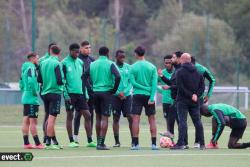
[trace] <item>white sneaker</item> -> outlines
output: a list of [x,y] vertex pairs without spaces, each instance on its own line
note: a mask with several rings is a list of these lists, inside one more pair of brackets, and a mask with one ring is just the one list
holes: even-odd
[[193,149],[194,148],[200,148],[200,144],[198,143],[194,143]]

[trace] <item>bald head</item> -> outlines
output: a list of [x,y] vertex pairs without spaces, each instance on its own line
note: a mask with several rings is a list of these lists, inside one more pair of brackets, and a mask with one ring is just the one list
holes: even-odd
[[181,64],[187,63],[191,63],[191,55],[188,53],[183,53],[180,59]]

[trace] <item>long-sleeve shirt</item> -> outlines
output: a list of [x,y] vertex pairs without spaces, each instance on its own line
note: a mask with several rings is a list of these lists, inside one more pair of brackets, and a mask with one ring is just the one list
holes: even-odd
[[117,90],[119,86],[121,78],[119,72],[114,64],[111,60],[109,60],[107,56],[104,56],[100,55],[98,59],[92,63],[91,62],[89,70],[86,71],[86,76],[90,75],[90,80],[92,81],[93,85],[93,91],[96,92],[106,92],[110,91],[114,94]]
[[221,135],[223,131],[226,124],[226,122],[224,116],[228,116],[229,118],[238,119],[244,119],[246,118],[244,114],[243,114],[237,109],[232,106],[225,104],[220,103],[218,104],[212,104],[208,106],[208,110],[213,116],[217,124],[217,126],[215,134],[213,135],[212,142],[215,143],[217,142]]
[[38,83],[39,81],[42,85],[42,90],[41,95],[44,95],[50,93],[56,94],[60,94],[63,92],[64,84],[64,80],[63,76],[62,65],[59,61],[57,56],[51,56],[51,57],[43,61],[42,65],[41,63],[38,72]]
[[[215,85],[216,81],[215,78],[211,72],[212,71],[210,71],[205,67],[202,65],[198,63],[196,63],[195,66],[198,71],[204,78],[205,80],[206,78],[209,82],[209,85],[207,95],[208,97],[212,97],[211,96],[213,92],[213,89]],[[205,95],[206,94],[202,95],[205,96]]]
[[177,88],[176,77],[177,71],[181,68],[181,64],[178,64],[174,65],[175,70],[170,79],[169,79],[163,75],[161,78],[163,82],[165,82],[169,87],[170,85],[171,95],[172,99],[176,100],[177,94]]
[[[158,91],[158,92],[162,94],[162,103],[171,104],[173,103],[173,100],[171,96],[171,90],[170,88],[167,90],[162,89],[159,85],[157,89]],[[172,75],[174,72],[174,70],[168,71],[167,69],[163,69],[165,70],[162,70],[163,76],[170,80],[172,76]],[[158,77],[158,82],[162,85],[166,84],[162,81],[161,77]]]
[[86,98],[87,97],[87,93],[85,87],[82,86],[82,77],[84,70],[84,66],[82,61],[78,58],[74,59],[69,54],[67,57],[63,59],[62,63],[63,67],[63,70],[65,81],[64,97],[65,99],[69,99],[69,95],[70,93],[79,94],[84,94]]
[[124,63],[121,65],[116,64],[118,70],[121,76],[121,80],[117,91],[116,94],[117,95],[122,92],[123,92],[125,96],[127,96],[131,95],[132,87],[131,80],[131,76],[130,72],[131,66],[129,64],[125,63]]
[[39,100],[38,95],[39,89],[39,85],[37,81],[36,66],[31,62],[25,62],[22,66],[22,70],[21,77],[19,83],[20,83],[19,86],[22,91],[22,104],[26,104],[39,105]]
[[138,60],[138,61],[134,63],[131,67],[131,80],[133,87],[133,93],[134,95],[139,94],[146,95],[150,96],[150,101],[153,102],[157,89],[157,78],[158,78],[157,74],[157,70],[155,66],[151,63],[145,60]]
[[[77,57],[83,61],[85,71],[87,71],[89,68],[91,63],[95,61],[94,57],[93,57],[89,55],[78,54],[80,55]],[[89,78],[85,76],[81,79],[83,79],[83,87],[86,87],[89,95],[93,94],[92,93],[92,84]]]

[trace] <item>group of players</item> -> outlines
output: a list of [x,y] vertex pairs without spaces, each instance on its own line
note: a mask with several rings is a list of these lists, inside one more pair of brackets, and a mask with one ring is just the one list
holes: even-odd
[[[250,147],[250,143],[237,143],[242,136],[247,125],[246,118],[240,111],[233,107],[225,104],[214,104],[207,106],[206,104],[212,94],[213,88],[215,84],[215,79],[209,70],[203,66],[195,62],[195,58],[189,54],[178,51],[172,54],[164,57],[165,70],[158,69],[151,63],[145,59],[145,47],[139,46],[134,50],[135,58],[138,60],[132,65],[125,63],[126,53],[122,50],[117,50],[115,54],[115,63],[109,59],[109,49],[105,46],[99,48],[99,56],[96,60],[90,56],[91,52],[91,46],[88,41],[84,41],[80,44],[74,43],[69,46],[69,54],[60,63],[61,49],[56,43],[51,43],[48,48],[48,52],[41,58],[35,53],[29,53],[27,56],[27,61],[22,65],[21,76],[19,83],[21,89],[23,93],[22,98],[22,104],[24,105],[22,130],[25,149],[63,149],[57,140],[55,130],[56,119],[61,107],[61,96],[63,95],[65,102],[65,106],[67,115],[66,120],[66,127],[69,139],[69,147],[79,147],[78,138],[81,117],[83,116],[87,139],[87,147],[96,147],[97,150],[110,150],[105,144],[105,139],[108,127],[108,119],[113,114],[113,129],[115,144],[113,147],[120,147],[119,132],[119,122],[121,114],[127,118],[131,139],[131,150],[139,150],[139,132],[140,118],[143,108],[148,119],[150,129],[152,145],[151,146],[152,150],[158,150],[156,139],[157,131],[155,116],[156,112],[155,105],[155,97],[157,90],[162,93],[163,111],[167,124],[167,131],[160,134],[173,138],[175,121],[177,122],[179,134],[177,143],[171,149],[188,149],[187,122],[187,113],[189,113],[195,126],[195,147],[202,149],[209,148],[218,148],[217,142],[222,132],[225,125],[232,127],[228,148],[245,148]],[[213,136],[210,143],[205,147],[203,127],[201,120],[201,115],[208,116],[213,116]],[[44,140],[45,146],[40,141],[37,132],[37,121],[39,106],[39,94],[42,99],[44,104],[45,114],[43,124]],[[95,127],[97,139],[97,144],[92,139],[94,116],[95,114]],[[205,96],[205,77],[209,82],[208,92]],[[29,139],[29,130],[33,137],[35,145],[30,144]],[[74,119],[74,136],[72,125]]]

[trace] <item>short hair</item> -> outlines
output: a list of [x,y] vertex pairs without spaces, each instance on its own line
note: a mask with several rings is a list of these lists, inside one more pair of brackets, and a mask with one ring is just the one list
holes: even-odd
[[29,59],[33,57],[36,57],[38,55],[36,53],[32,52],[31,52],[27,54],[27,59]]
[[120,54],[125,53],[123,50],[119,49],[120,50],[117,50],[115,55],[116,57]]
[[196,62],[195,56],[191,56],[191,63],[193,64],[197,63]]
[[183,53],[182,51],[177,51],[173,53],[175,54],[177,58],[180,58]]
[[70,52],[71,51],[76,49],[80,49],[80,45],[77,43],[72,43],[69,47]]
[[89,45],[91,44],[87,41],[82,41],[81,44],[82,47],[88,45]]
[[174,56],[170,55],[166,55],[165,57],[164,55],[164,60],[166,59],[170,59]]
[[49,44],[48,47],[48,52],[49,52],[52,46],[57,45],[55,42],[53,42]]
[[145,48],[143,46],[139,46],[133,51],[139,56],[144,56],[145,52]]
[[103,46],[99,48],[99,55],[101,55],[108,56],[109,52],[109,49],[105,46]]
[[60,53],[61,51],[61,50],[57,45],[53,45],[51,48],[53,54],[57,54],[56,55]]

